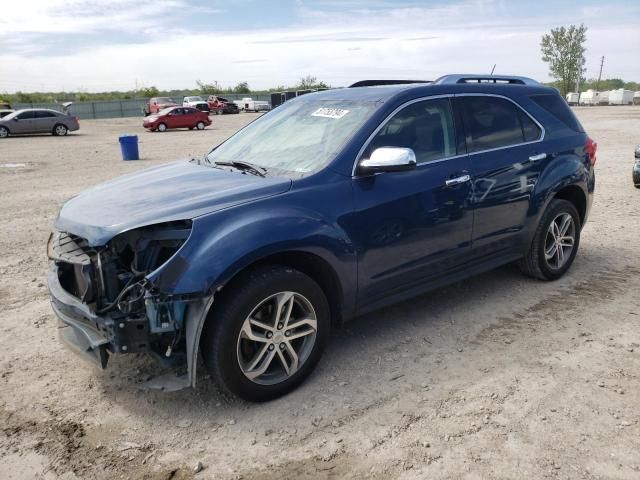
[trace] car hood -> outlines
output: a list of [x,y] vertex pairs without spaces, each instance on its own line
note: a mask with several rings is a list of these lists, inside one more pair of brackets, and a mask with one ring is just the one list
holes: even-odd
[[86,239],[91,246],[104,245],[116,235],[125,231],[157,223],[194,218],[198,216],[285,192],[291,188],[292,180],[280,177],[264,178],[235,171],[223,170],[187,161],[180,161],[148,169],[121,177],[86,190],[65,203],[61,209],[54,226],[58,230],[74,234]]

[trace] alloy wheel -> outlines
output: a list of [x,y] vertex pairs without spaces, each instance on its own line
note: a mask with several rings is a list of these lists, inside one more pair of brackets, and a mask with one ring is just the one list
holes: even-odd
[[563,212],[556,216],[552,221],[549,226],[545,240],[544,252],[546,262],[550,268],[557,270],[563,267],[569,259],[574,248],[576,232],[574,219],[569,213]]
[[266,298],[253,308],[244,321],[237,339],[237,358],[243,374],[254,383],[265,385],[272,385],[285,381],[296,373],[304,364],[311,354],[316,340],[317,330],[317,317],[311,302],[301,294],[289,291],[274,294]]
[[58,136],[62,136],[66,135],[67,131],[67,128],[63,125],[57,125],[55,128],[55,134]]
[[7,129],[3,127],[1,128],[0,129],[0,138],[4,138],[8,136],[9,133]]

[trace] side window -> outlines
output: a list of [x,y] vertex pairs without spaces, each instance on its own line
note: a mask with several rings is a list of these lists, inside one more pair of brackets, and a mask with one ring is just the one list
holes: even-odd
[[27,112],[23,112],[17,115],[17,118],[20,120],[33,119],[34,117],[34,112],[32,111],[25,111]]
[[540,128],[526,113],[519,109],[518,109],[524,137],[524,141],[527,142],[538,140],[540,138],[541,132]]
[[410,148],[414,151],[418,164],[453,156],[457,154],[455,129],[449,100],[445,98],[426,100],[412,104],[403,109],[394,116],[383,126],[372,140],[365,151],[363,157],[368,158],[375,149],[382,147],[397,147]]
[[56,116],[54,113],[46,111],[36,111],[35,114],[35,118],[51,118]]
[[486,96],[465,96],[459,97],[466,128],[468,153],[514,145],[533,140],[539,137],[539,129],[524,112],[510,101],[501,98]]

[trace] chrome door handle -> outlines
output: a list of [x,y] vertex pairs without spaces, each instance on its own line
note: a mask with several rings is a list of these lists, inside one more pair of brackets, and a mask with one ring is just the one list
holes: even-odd
[[446,180],[445,184],[448,188],[448,186],[452,186],[464,183],[470,181],[470,175],[466,174],[459,177],[454,178]]
[[547,154],[545,153],[539,153],[541,154],[536,154],[529,157],[529,160],[532,162],[536,162],[542,160],[544,160],[547,156]]

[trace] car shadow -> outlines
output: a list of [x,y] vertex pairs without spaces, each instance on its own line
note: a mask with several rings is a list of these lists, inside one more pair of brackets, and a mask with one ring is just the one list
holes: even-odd
[[[161,373],[155,360],[142,356],[132,358],[125,356],[113,358],[108,370],[98,378],[106,396],[136,416],[145,417],[157,415],[163,418],[177,417],[195,422],[221,422],[241,415],[246,418],[300,407],[300,403],[321,399],[336,411],[340,411],[346,401],[353,410],[368,408],[384,389],[374,383],[394,381],[394,377],[376,380],[380,363],[386,357],[398,358],[397,378],[406,377],[393,388],[410,390],[413,385],[425,381],[427,370],[416,369],[415,364],[418,360],[432,368],[460,367],[462,360],[456,346],[458,341],[473,342],[475,333],[488,325],[479,325],[474,312],[487,306],[487,302],[513,300],[495,311],[495,322],[504,310],[516,311],[557,293],[559,289],[572,287],[589,275],[593,265],[598,265],[598,271],[607,272],[614,260],[594,248],[583,248],[569,273],[556,282],[543,282],[523,276],[514,265],[508,265],[356,318],[341,328],[333,330],[329,344],[316,370],[302,386],[283,398],[267,403],[253,404],[225,394],[213,382],[202,364],[198,365],[197,388],[171,392],[148,390],[143,387],[144,381]],[[403,351],[413,342],[422,351],[413,359],[403,360]],[[281,418],[274,423],[295,425],[298,420]]]

